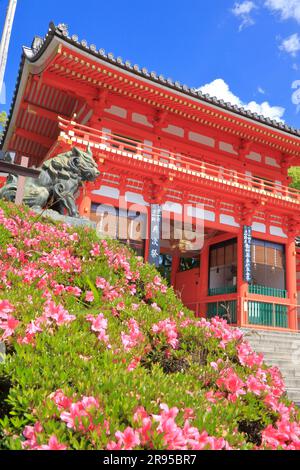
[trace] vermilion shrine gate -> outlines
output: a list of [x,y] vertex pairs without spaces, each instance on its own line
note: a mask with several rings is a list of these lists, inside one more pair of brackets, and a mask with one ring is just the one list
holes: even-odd
[[[199,218],[204,218],[204,245],[198,250],[188,250],[189,240],[161,240],[159,244],[160,268],[186,304],[198,315],[226,315],[232,324],[261,328],[299,330],[297,314],[297,278],[295,237],[300,233],[300,192],[289,187],[288,168],[299,163],[300,132],[287,126],[207,96],[123,60],[69,36],[65,25],[51,26],[45,39],[35,38],[31,48],[24,48],[18,81],[2,148],[14,152],[16,164],[25,156],[30,158],[29,165],[37,167],[46,159],[74,146],[84,147],[89,143],[102,175],[92,184],[86,184],[77,199],[81,214],[98,222],[105,235],[105,218],[126,219],[127,233],[120,238],[148,260],[151,241],[131,235],[132,224],[138,224],[140,233],[150,233],[151,206],[160,205],[163,217],[170,217],[174,226],[186,211],[195,227]],[[125,211],[120,201],[140,205],[139,215]],[[106,210],[99,213],[99,205]],[[196,205],[203,207],[197,212]]]

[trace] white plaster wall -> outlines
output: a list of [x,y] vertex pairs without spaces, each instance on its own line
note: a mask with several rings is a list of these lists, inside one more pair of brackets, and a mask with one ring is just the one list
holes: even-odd
[[254,161],[261,162],[262,158],[261,155],[255,152],[252,152],[246,156],[246,158]]
[[147,116],[143,115],[139,113],[133,112],[132,115],[132,121],[146,126],[149,127],[153,127],[153,126],[148,120]]
[[105,109],[106,112],[117,116],[122,118],[126,118],[127,116],[127,110],[124,108],[119,107],[114,105],[113,105],[109,108]]
[[270,157],[267,156],[265,159],[266,164],[274,167],[280,168],[280,166],[274,158]]
[[213,147],[214,147],[215,143],[215,141],[213,138],[194,132],[190,131],[188,135],[188,138],[192,141],[196,142]]
[[102,185],[98,190],[94,190],[93,189],[92,194],[94,194],[111,198],[116,199],[118,199],[120,193],[118,188],[112,187],[106,185]]
[[161,129],[165,132],[175,135],[179,137],[184,137],[184,129],[174,125],[169,124],[168,127]]
[[258,232],[265,233],[266,233],[266,225],[262,223],[257,222],[253,222],[252,227],[253,230]]
[[162,210],[175,213],[178,214],[182,214],[182,206],[180,203],[176,203],[171,201],[166,201],[166,203],[162,205]]
[[225,142],[221,141],[219,144],[220,151],[221,150],[226,151],[226,152],[237,155],[237,153],[234,149],[232,145],[232,144]]
[[136,193],[129,191],[128,190],[125,194],[125,200],[128,202],[134,203],[142,205],[149,206],[149,203],[146,202],[141,194]]
[[287,236],[283,231],[281,227],[275,226],[270,226],[270,234],[273,235],[281,237],[287,238]]
[[238,227],[240,226],[235,220],[233,216],[230,216],[226,214],[220,214],[220,223],[236,227]]

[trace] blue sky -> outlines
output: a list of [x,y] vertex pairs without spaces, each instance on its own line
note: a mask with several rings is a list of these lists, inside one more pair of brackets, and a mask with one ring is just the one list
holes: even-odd
[[[6,105],[0,106],[8,111],[16,81],[22,45],[30,45],[34,35],[45,35],[50,21],[68,23],[70,33],[116,55],[196,88],[205,86],[204,91],[235,103],[247,105],[253,110],[284,121],[292,126],[300,128],[300,112],[297,108],[300,103],[300,0],[212,0],[208,1],[202,0],[88,0],[19,0],[13,30],[5,79],[6,87]],[[3,26],[7,0],[0,0],[0,21]],[[299,88],[299,101],[296,95]]]

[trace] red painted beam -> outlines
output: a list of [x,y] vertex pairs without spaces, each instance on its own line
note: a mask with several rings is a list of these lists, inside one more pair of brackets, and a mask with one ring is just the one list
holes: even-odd
[[65,77],[62,77],[53,73],[47,72],[43,74],[41,79],[43,84],[60,90],[69,92],[70,94],[79,98],[97,99],[98,93],[97,87],[91,84],[87,85],[86,84],[82,84],[75,80],[71,80]]
[[53,140],[45,136],[28,131],[24,129],[15,129],[15,135],[31,141],[37,142],[41,145],[46,148],[50,148],[53,144],[55,140],[56,139]]
[[[28,112],[30,114],[38,115],[38,116],[57,122],[58,118],[58,115],[62,115],[61,113],[57,113],[48,109],[44,107],[42,107],[28,101],[23,101],[21,105],[21,108]],[[67,120],[71,117],[69,116],[63,115]]]
[[[109,64],[105,64],[105,69],[111,71],[111,74],[105,74],[96,72],[98,65],[97,61],[91,57],[88,59],[82,55],[81,51],[75,51],[63,46],[63,51],[70,55],[73,60],[60,54],[55,57],[56,64],[52,63],[58,70],[63,67],[64,77],[60,77],[64,81],[66,75],[74,72],[100,80],[109,85],[115,86],[124,90],[132,92],[146,99],[153,98],[158,103],[166,105],[181,112],[185,112],[191,116],[196,116],[210,127],[220,126],[220,131],[240,136],[259,143],[263,141],[268,145],[271,143],[284,147],[288,150],[298,151],[298,147],[299,137],[289,134],[281,134],[280,130],[276,129],[254,120],[245,118],[238,113],[228,111],[218,106],[215,107],[210,104],[200,100],[194,100],[190,96],[183,94],[178,98],[177,92],[164,86],[163,90],[155,84],[149,81],[147,86],[145,86],[145,80],[131,74],[128,81],[128,73],[121,70],[112,69]],[[132,86],[132,82],[138,85],[136,89]],[[160,93],[154,95],[151,91]],[[74,80],[73,85],[73,89],[76,82]],[[121,82],[117,79],[121,77]],[[75,61],[76,56],[79,60]],[[117,74],[118,78],[113,76]],[[194,109],[195,106],[200,109]]]

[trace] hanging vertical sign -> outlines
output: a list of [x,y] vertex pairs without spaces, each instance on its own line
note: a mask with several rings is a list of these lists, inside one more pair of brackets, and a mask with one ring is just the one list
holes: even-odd
[[243,248],[244,270],[244,281],[249,282],[247,283],[251,282],[252,278],[252,270],[251,255],[252,233],[252,227],[250,226],[244,226],[243,229]]
[[159,266],[160,246],[161,221],[162,220],[161,207],[159,204],[151,204],[151,211],[150,234],[149,253],[148,262],[158,267]]

